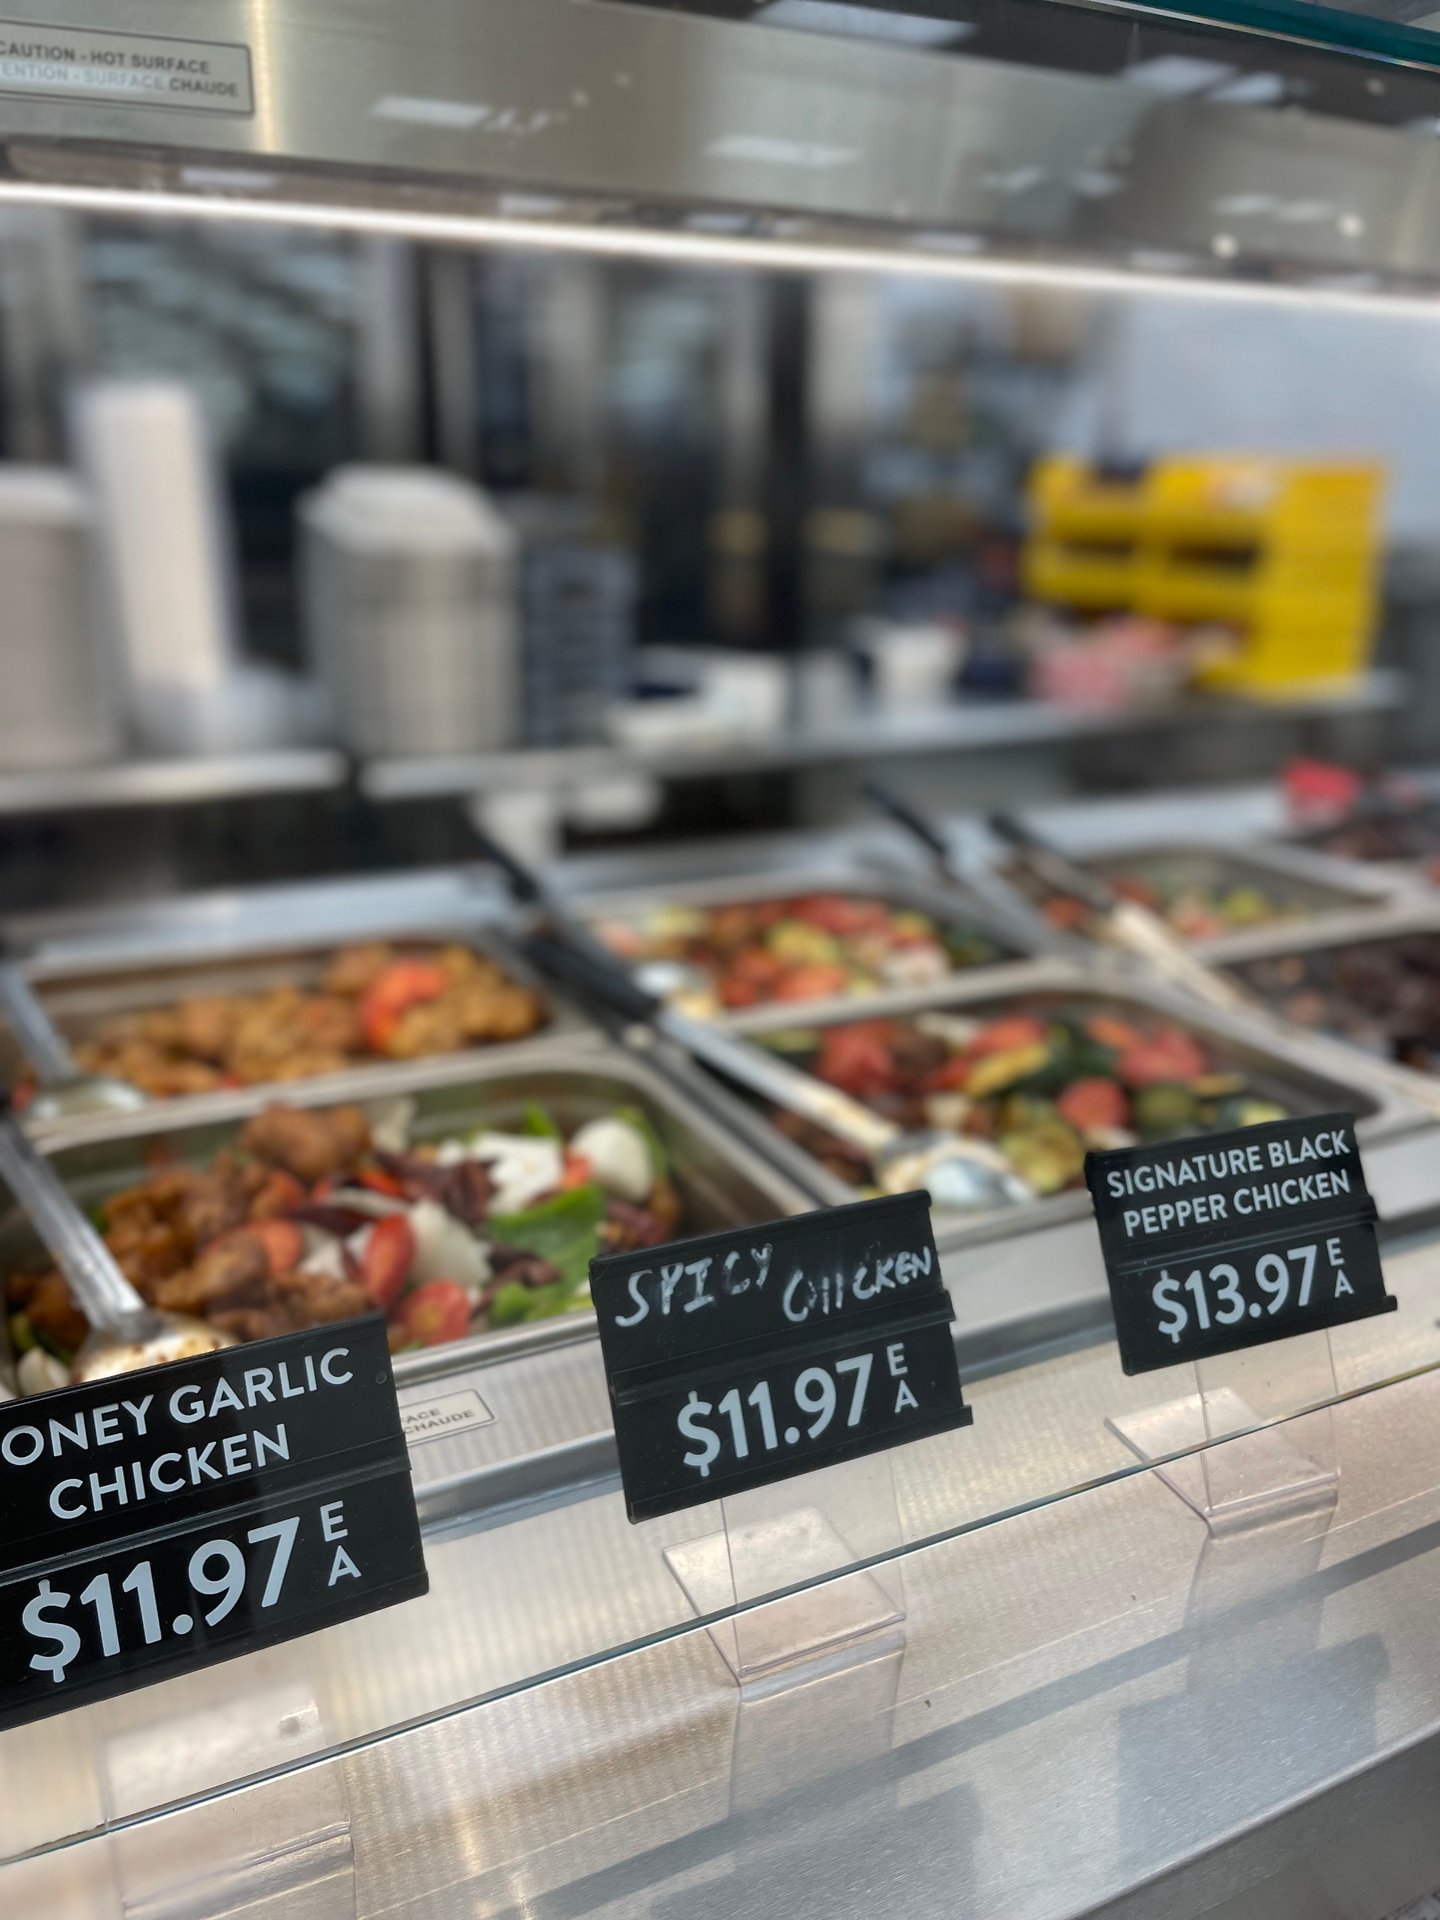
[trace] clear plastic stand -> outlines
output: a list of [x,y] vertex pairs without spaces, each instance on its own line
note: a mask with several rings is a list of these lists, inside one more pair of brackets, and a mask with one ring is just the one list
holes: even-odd
[[[356,1898],[350,1814],[342,1776],[337,1767],[307,1767],[259,1782],[237,1797],[222,1792],[169,1819],[123,1827],[111,1836],[115,1883],[124,1920],[216,1920],[242,1913],[245,1920],[303,1912],[308,1920],[355,1920]],[[99,1749],[108,1823],[322,1753],[328,1743],[314,1698],[286,1686],[229,1696],[203,1710],[108,1736]]]
[[[1338,1492],[1339,1474],[1330,1408],[1338,1393],[1330,1334],[1325,1330],[1194,1363],[1195,1392],[1151,1408],[1107,1419],[1107,1426],[1216,1532],[1243,1527],[1276,1514],[1333,1504]],[[1271,1424],[1320,1408],[1304,1425],[1303,1445]]]
[[[665,1550],[665,1562],[698,1617],[750,1608],[707,1629],[732,1674],[740,1685],[791,1684],[798,1674],[874,1656],[882,1637],[889,1646],[903,1645],[904,1589],[898,1560],[836,1581],[823,1578],[876,1556],[896,1555],[902,1542],[891,1458],[883,1452],[719,1501],[721,1528]],[[750,1604],[797,1585],[805,1588],[762,1607]]]

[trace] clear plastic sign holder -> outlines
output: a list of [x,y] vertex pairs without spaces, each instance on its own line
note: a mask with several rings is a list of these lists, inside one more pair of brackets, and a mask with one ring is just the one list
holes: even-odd
[[[1218,1534],[1303,1510],[1333,1505],[1338,1496],[1339,1472],[1331,1408],[1339,1395],[1330,1332],[1323,1330],[1195,1362],[1190,1370],[1195,1390],[1147,1409],[1108,1418],[1106,1425]],[[1299,1439],[1275,1424],[1314,1410]]]
[[[103,1739],[99,1752],[107,1826],[196,1794],[212,1793],[174,1818],[121,1825],[109,1836],[119,1912],[127,1920],[250,1920],[261,1914],[303,1912],[307,1920],[356,1920],[356,1891],[350,1810],[342,1773],[336,1767],[295,1765],[323,1753],[329,1745],[320,1711],[309,1692],[282,1684],[213,1701],[202,1709],[118,1731]],[[286,1770],[232,1793],[226,1787],[278,1767]]]
[[[898,1551],[903,1544],[891,1454],[882,1451],[785,1481],[719,1499],[720,1527],[664,1550],[665,1563],[699,1618],[741,1609],[733,1618],[714,1621],[707,1630],[736,1682],[746,1689],[781,1686],[902,1646],[906,1608]],[[776,1594],[783,1596],[762,1606],[754,1604]],[[859,1568],[847,1578],[826,1577]],[[715,1505],[695,1510],[710,1517]]]

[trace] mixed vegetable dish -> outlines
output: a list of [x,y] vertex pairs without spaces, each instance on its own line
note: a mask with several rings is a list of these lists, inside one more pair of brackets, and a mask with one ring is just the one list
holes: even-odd
[[[659,1137],[641,1109],[620,1109],[597,1116],[566,1135],[543,1106],[533,1106],[514,1132],[485,1129],[419,1145],[408,1141],[408,1101],[379,1123],[355,1105],[319,1111],[274,1104],[254,1117],[207,1168],[168,1164],[100,1204],[96,1222],[121,1267],[150,1304],[209,1321],[244,1341],[381,1309],[396,1353],[589,1308],[588,1264],[599,1252],[660,1244],[683,1226],[683,1209]],[[10,1339],[24,1393],[61,1385],[89,1327],[59,1272],[37,1264],[7,1274],[2,1285]]]
[[[764,1037],[766,1044],[906,1129],[934,1127],[994,1143],[1036,1192],[1047,1196],[1082,1184],[1084,1153],[1284,1119],[1291,1110],[1259,1092],[1247,1071],[1181,1025],[1128,1009],[1118,1012],[1096,1003],[1019,1004],[997,1016],[938,1011],[838,1024]],[[872,1177],[863,1155],[794,1113],[775,1108],[771,1121],[839,1177],[863,1189]]]
[[460,944],[401,946],[377,942],[343,948],[330,958],[315,989],[283,984],[263,991],[189,997],[169,1006],[127,1012],[103,1019],[73,1049],[78,1065],[87,1074],[120,1078],[154,1099],[309,1078],[378,1060],[409,1060],[524,1037],[546,1024],[547,1010],[540,995],[512,980],[495,961]]
[[1291,1023],[1339,1036],[1377,1055],[1427,1071],[1440,1071],[1440,933],[1423,932],[1252,961],[1233,970],[1242,983]]
[[927,913],[855,892],[834,891],[736,901],[714,906],[664,905],[632,918],[605,918],[594,929],[612,950],[690,1013],[705,1014],[775,1002],[804,1001],[930,984],[951,972],[1006,960],[1013,956],[984,930],[961,924],[942,924]]
[[[1263,885],[1249,878],[1229,884],[1201,876],[1214,866],[1178,855],[1172,859],[1160,856],[1130,864],[1097,864],[1094,869],[1120,898],[1131,900],[1161,917],[1182,939],[1213,939],[1255,927],[1305,917],[1311,910],[1308,902],[1285,888],[1283,881],[1267,877]],[[1085,933],[1092,914],[1084,903],[1063,894],[1048,894],[1038,903],[1046,918],[1061,931]]]

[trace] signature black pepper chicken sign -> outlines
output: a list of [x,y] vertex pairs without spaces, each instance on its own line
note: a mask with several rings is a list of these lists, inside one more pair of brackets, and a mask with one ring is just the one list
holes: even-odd
[[418,1595],[428,1587],[383,1321],[376,1315],[0,1405],[0,1728]]
[[1398,1304],[1386,1294],[1376,1239],[1376,1218],[1349,1115],[1333,1114],[1278,1122],[1220,1135],[1088,1155],[1085,1172],[1096,1210],[1125,1372],[1136,1374],[1390,1311]]

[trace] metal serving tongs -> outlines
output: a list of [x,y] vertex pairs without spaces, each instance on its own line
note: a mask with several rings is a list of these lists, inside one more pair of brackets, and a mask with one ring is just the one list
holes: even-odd
[[1193,954],[1156,913],[1120,895],[1100,878],[1072,860],[1041,835],[1011,814],[997,813],[990,817],[989,825],[1044,887],[1079,901],[1091,913],[1095,937],[1137,955],[1153,969],[1207,1004],[1232,1013],[1254,1010],[1252,999]]
[[27,1112],[35,1119],[48,1120],[66,1118],[79,1114],[136,1110],[147,1104],[143,1095],[129,1083],[114,1078],[86,1075],[79,1070],[68,1048],[16,963],[0,954],[0,1009],[39,1083]]
[[938,1129],[904,1130],[838,1090],[713,1025],[678,1012],[630,976],[592,934],[570,915],[538,877],[506,850],[495,858],[525,902],[540,909],[552,932],[532,934],[524,944],[532,962],[627,1022],[640,1024],[664,1036],[734,1081],[819,1125],[866,1156],[883,1191],[898,1193],[926,1186],[936,1207],[961,1212],[1035,1199],[1034,1191],[995,1147]]
[[91,1331],[78,1352],[72,1371],[76,1381],[85,1381],[208,1352],[235,1344],[234,1337],[200,1320],[149,1307],[121,1270],[102,1238],[72,1199],[46,1159],[33,1146],[11,1113],[8,1095],[0,1094],[0,1174],[25,1210],[90,1323]]

